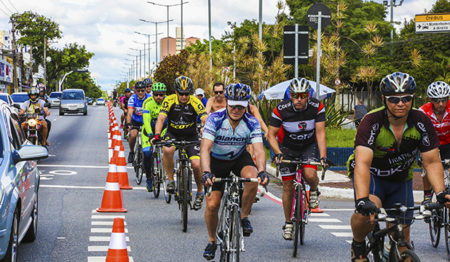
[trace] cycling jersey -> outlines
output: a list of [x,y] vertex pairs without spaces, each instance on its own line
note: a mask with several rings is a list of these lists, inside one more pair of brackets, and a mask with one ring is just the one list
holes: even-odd
[[433,111],[433,107],[431,102],[425,104],[421,107],[418,109],[420,110],[426,114],[430,119],[437,133],[438,137],[440,141],[440,146],[450,144],[450,101],[449,101],[446,108],[442,121],[439,121],[436,117]]
[[247,144],[262,143],[262,135],[260,125],[257,119],[248,113],[245,113],[243,117],[236,128],[233,129],[228,119],[226,109],[212,113],[207,120],[203,132],[203,138],[215,141],[211,150],[211,154],[214,158],[222,160],[233,160],[240,156],[245,150]]
[[121,104],[123,104],[125,109],[127,109],[128,105],[128,102],[130,97],[122,96],[121,99]]
[[138,94],[134,94],[129,98],[128,103],[128,108],[134,109],[133,115],[132,116],[132,120],[133,120],[138,123],[143,123],[143,103],[146,99],[150,97],[146,92],[145,95],[143,99],[138,99],[140,98],[136,95]]
[[167,96],[163,102],[160,113],[165,115],[168,119],[168,127],[167,132],[168,132],[180,138],[189,138],[197,135],[196,120],[198,115],[201,119],[207,116],[205,109],[202,103],[195,96],[191,95],[187,103],[182,105],[178,100],[177,94],[173,94],[168,96]]
[[[387,111],[384,106],[370,112],[364,117],[359,126],[357,132],[355,139],[355,148],[358,146],[364,146],[373,150],[373,158],[370,169],[371,176],[377,176],[384,179],[394,181],[407,181],[413,179],[413,170],[412,165],[416,158],[418,152],[426,152],[439,146],[439,141],[437,135],[429,118],[422,112],[412,108],[407,119],[400,146],[398,145],[388,120]],[[347,163],[349,172],[349,176],[353,174],[355,164],[353,152]]]
[[315,123],[325,121],[325,107],[320,101],[314,98],[309,98],[305,109],[301,110],[297,110],[291,100],[287,100],[283,101],[273,110],[270,121],[270,126],[279,127],[280,129],[277,135],[278,140],[280,144],[290,149],[296,150],[300,150],[305,147],[316,141],[315,132]]

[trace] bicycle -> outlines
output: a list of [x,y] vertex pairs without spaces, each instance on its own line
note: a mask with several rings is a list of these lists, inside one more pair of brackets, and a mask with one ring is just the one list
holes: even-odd
[[[374,230],[367,236],[368,240],[367,247],[367,255],[371,252],[375,262],[385,262],[389,261],[393,262],[400,261],[404,261],[409,258],[411,262],[420,262],[419,257],[415,254],[413,246],[405,240],[403,224],[400,221],[399,217],[404,217],[407,211],[416,210],[420,210],[420,215],[412,217],[413,220],[420,220],[431,216],[431,211],[442,207],[441,205],[436,203],[426,205],[407,207],[401,204],[397,203],[394,208],[385,209],[381,208],[375,220],[376,224]],[[386,222],[386,228],[381,229],[378,222]],[[402,252],[399,251],[398,247],[406,247],[407,249]],[[394,215],[388,215],[387,212],[394,212]],[[385,242],[384,240],[387,235],[389,241]]]
[[167,179],[162,160],[163,153],[162,151],[162,147],[164,142],[156,142],[155,145],[151,146],[153,147],[152,153],[153,152],[152,158],[153,162],[153,169],[152,176],[154,187],[154,191],[153,191],[155,199],[156,198],[158,198],[160,193],[160,188],[162,184],[163,186],[164,196],[166,203],[170,203],[171,201],[171,195],[167,193],[166,188],[166,181]]
[[[450,212],[449,208],[444,207],[443,210],[443,223],[446,247],[448,259],[450,259],[450,246],[449,248],[450,240]],[[450,188],[450,175],[449,171],[450,165],[450,159],[446,159],[442,161],[444,166],[444,179],[447,192]]]
[[[294,230],[294,242],[293,257],[297,257],[298,241],[302,245],[304,244],[305,226],[308,222],[308,217],[311,212],[310,208],[307,204],[309,200],[305,183],[302,178],[303,165],[323,165],[319,162],[306,161],[294,160],[282,160],[281,163],[293,164],[297,164],[297,175],[294,181],[294,195],[292,204],[291,215],[290,215]],[[322,175],[321,179],[323,180],[328,167],[325,165],[322,170]],[[333,165],[332,161],[327,160],[327,165]],[[276,166],[279,167],[279,164]]]
[[166,146],[174,146],[178,149],[178,153],[179,157],[175,166],[176,166],[175,175],[176,173],[176,186],[175,199],[178,203],[180,211],[181,209],[182,227],[182,231],[185,232],[187,231],[188,214],[188,205],[192,210],[191,200],[192,202],[192,176],[193,172],[192,170],[190,161],[186,151],[186,147],[193,145],[199,145],[200,141],[198,140],[193,141],[179,140],[168,140],[163,143]]
[[144,172],[144,163],[143,165],[144,158],[142,149],[141,132],[141,127],[139,126],[137,130],[138,134],[136,138],[136,142],[134,148],[135,156],[134,154],[134,159],[132,164],[134,168],[135,172],[135,180],[137,185],[141,184]]
[[[221,200],[219,221],[217,226],[216,237],[221,250],[220,261],[222,262],[227,261],[238,262],[240,258],[240,252],[245,252],[244,243],[243,232],[241,224],[240,199],[240,192],[243,187],[242,183],[247,182],[258,182],[258,178],[241,178],[231,173],[230,178],[215,178],[214,183],[225,183],[224,190]],[[208,195],[212,188],[213,187],[208,187]]]

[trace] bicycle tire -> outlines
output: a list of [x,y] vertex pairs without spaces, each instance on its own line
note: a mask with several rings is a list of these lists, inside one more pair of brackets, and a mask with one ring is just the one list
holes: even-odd
[[135,160],[134,166],[136,178],[135,179],[137,185],[139,185],[142,183],[143,173],[142,162],[143,158],[141,154],[142,154],[141,148],[139,145],[137,148]]
[[301,213],[302,215],[300,225],[300,244],[303,245],[304,243],[305,231],[306,227],[306,218],[308,214],[307,202],[308,200],[305,191],[302,191],[301,200]]
[[379,231],[379,225],[378,222],[375,226],[374,230],[367,235],[368,241],[371,245],[370,248],[370,252],[371,250],[374,262],[380,262],[385,261],[384,258],[384,237],[377,240],[373,240],[373,234],[378,231]]
[[231,252],[229,252],[229,262],[239,262],[240,257],[241,233],[241,225],[239,208],[235,205],[232,212],[232,222],[231,231],[232,235],[231,236]]
[[441,225],[441,221],[442,209],[437,209],[439,210],[432,210],[432,215],[428,224],[429,226],[430,239],[433,247],[435,248],[439,245],[440,237]]
[[189,196],[188,183],[189,179],[187,179],[188,173],[187,167],[184,167],[180,170],[183,170],[181,174],[181,179],[180,183],[182,186],[182,190],[179,195],[180,198],[181,196],[181,203],[182,223],[182,230],[183,232],[187,232],[188,212],[188,202]]
[[298,187],[295,193],[295,196],[293,201],[295,201],[294,206],[293,218],[292,218],[294,233],[294,239],[293,253],[293,257],[296,257],[297,255],[298,243],[300,230],[301,214],[301,205],[300,207],[301,202],[300,198],[301,194],[300,187]]
[[444,236],[446,247],[448,260],[450,260],[450,246],[449,248],[450,240],[449,241],[450,233],[450,213],[448,208],[444,208],[444,216],[443,214],[444,220],[444,232],[445,232]]
[[401,257],[399,261],[405,261],[407,259],[411,259],[408,261],[415,262],[420,262],[420,258],[415,254],[413,250],[407,249],[408,250],[404,250],[400,255]]
[[153,172],[152,176],[153,180],[153,187],[154,185],[153,193],[155,198],[159,198],[160,192],[161,179],[161,175],[159,173],[160,169],[159,168],[158,162],[159,158],[157,153],[155,153],[153,159]]

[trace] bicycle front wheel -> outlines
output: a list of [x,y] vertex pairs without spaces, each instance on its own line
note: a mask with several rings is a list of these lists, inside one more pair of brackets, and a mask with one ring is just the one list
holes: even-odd
[[416,262],[420,262],[420,261],[419,257],[411,250],[409,249],[404,251],[403,251],[400,256],[401,256],[400,261],[407,261]]
[[180,192],[179,196],[181,199],[181,203],[182,223],[182,231],[185,232],[187,231],[188,214],[189,194],[189,184],[188,186],[189,181],[188,177],[189,173],[186,168],[182,168],[183,172],[181,174],[180,178],[181,180],[179,184],[182,186],[182,190],[180,190]]
[[158,164],[159,160],[159,156],[158,154],[154,154],[153,159],[153,170],[152,168],[153,173],[152,176],[153,180],[153,184],[154,188],[153,193],[155,198],[158,198],[160,193],[160,187],[162,180],[162,175],[158,172],[160,172],[159,165],[162,163]]
[[432,215],[428,224],[429,224],[429,228],[430,238],[432,245],[432,246],[436,248],[439,244],[441,227],[441,218],[443,213],[442,209],[438,209],[440,210],[434,210],[432,211]]
[[297,253],[301,224],[302,219],[301,214],[301,209],[302,211],[301,205],[302,201],[301,200],[301,191],[299,186],[295,193],[293,208],[294,208],[293,217],[292,219],[294,232],[294,239],[293,253],[293,257],[297,257]]
[[301,212],[301,220],[299,225],[300,229],[299,228],[300,238],[300,244],[302,245],[304,244],[305,228],[306,230],[305,224],[306,226],[306,219],[308,215],[307,201],[308,201],[306,194],[306,192],[302,190],[301,198],[301,204],[300,208]]
[[137,149],[137,151],[135,151],[135,162],[134,167],[136,176],[135,180],[137,185],[140,185],[142,181],[143,175],[143,158],[142,151],[140,146],[138,146]]
[[450,240],[449,241],[450,233],[450,213],[448,208],[444,208],[444,212],[443,216],[444,220],[444,230],[445,234],[444,235],[446,247],[448,260],[450,260],[450,246],[449,248]]
[[232,233],[231,238],[230,249],[228,254],[229,256],[227,261],[234,262],[239,262],[240,257],[241,237],[241,225],[239,208],[235,205],[232,212],[232,216],[231,235]]

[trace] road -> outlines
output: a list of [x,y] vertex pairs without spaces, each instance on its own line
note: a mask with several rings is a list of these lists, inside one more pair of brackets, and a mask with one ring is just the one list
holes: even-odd
[[[176,204],[166,204],[162,197],[156,199],[141,186],[135,186],[133,169],[128,169],[130,183],[134,188],[130,191],[123,191],[124,205],[128,212],[121,214],[97,214],[94,210],[100,206],[107,173],[107,108],[94,106],[89,108],[88,116],[58,116],[56,109],[51,109],[51,119],[53,123],[50,139],[49,159],[40,161],[39,166],[42,173],[39,196],[39,222],[37,238],[34,243],[20,245],[18,261],[102,261],[106,255],[113,217],[118,215],[125,217],[130,257],[135,261],[205,261],[202,257],[203,250],[207,243],[207,234],[203,218],[203,210],[189,212],[188,233],[182,233],[180,213]],[[250,218],[255,231],[245,242],[246,251],[242,256],[242,261],[349,261],[351,234],[349,219],[353,211],[353,202],[329,199],[321,201],[321,206],[326,212],[311,217],[306,230],[305,244],[299,248],[299,258],[292,259],[292,243],[282,239],[281,230],[283,222],[281,204],[263,197],[253,208]],[[432,248],[429,241],[427,225],[422,221],[417,221],[413,226],[412,232],[416,250],[422,261],[446,261],[446,251],[442,242],[437,249]],[[268,189],[276,198],[281,196],[280,187],[273,183]]]

